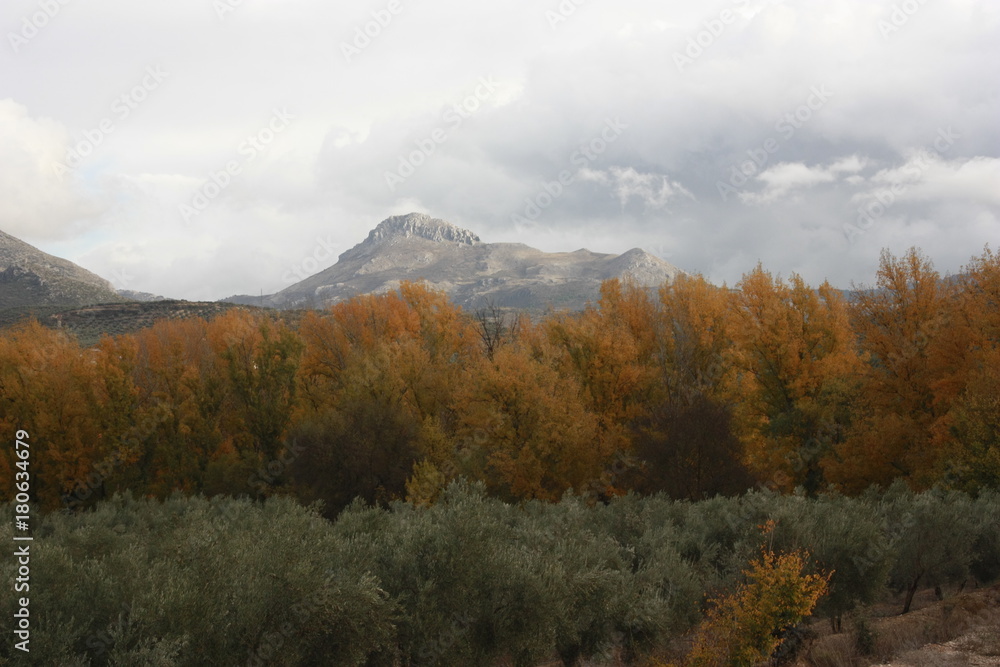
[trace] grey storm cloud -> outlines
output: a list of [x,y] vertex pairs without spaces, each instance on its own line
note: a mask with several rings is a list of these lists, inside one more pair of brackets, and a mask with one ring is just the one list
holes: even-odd
[[705,4],[643,0],[521,0],[484,6],[450,0],[375,0],[343,7],[311,0],[288,3],[236,0],[129,3],[122,0],[9,0],[0,11],[0,229],[82,264],[124,287],[194,299],[281,289],[306,266],[332,261],[386,216],[417,210],[469,227],[487,241],[520,241],[544,249],[619,252],[637,245],[715,281],[734,283],[759,261],[773,271],[841,285],[872,280],[880,249],[924,248],[942,271],[953,271],[1000,237],[1000,6],[986,0],[799,1],[729,0]]

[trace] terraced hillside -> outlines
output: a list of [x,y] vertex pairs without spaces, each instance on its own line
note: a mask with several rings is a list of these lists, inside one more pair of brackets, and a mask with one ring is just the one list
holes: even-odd
[[[173,300],[101,304],[72,309],[44,308],[26,308],[6,311],[6,316],[0,326],[13,326],[18,322],[33,317],[45,326],[66,331],[76,337],[82,345],[88,346],[97,343],[103,335],[119,335],[131,333],[150,327],[159,320],[198,318],[210,319],[231,309],[260,310],[256,307],[218,302],[193,302]],[[286,312],[281,315],[287,320],[296,316],[294,312]]]

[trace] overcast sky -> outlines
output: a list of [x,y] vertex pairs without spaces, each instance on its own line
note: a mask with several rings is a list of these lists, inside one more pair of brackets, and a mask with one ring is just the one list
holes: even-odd
[[636,245],[717,283],[734,283],[759,261],[778,274],[800,273],[810,283],[871,283],[882,247],[899,254],[916,244],[946,273],[1000,241],[1000,7],[996,0],[816,1],[514,0],[486,4],[454,0],[379,0],[345,3],[314,0],[2,0],[0,21],[0,228],[52,254],[66,257],[126,288],[195,300],[278,291],[306,269],[329,265],[387,216],[419,210],[472,230],[485,241],[518,241],[549,251],[622,252]]

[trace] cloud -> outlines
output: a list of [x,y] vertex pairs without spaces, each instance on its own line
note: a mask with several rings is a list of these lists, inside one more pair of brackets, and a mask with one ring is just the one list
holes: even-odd
[[672,199],[682,196],[694,199],[693,195],[679,183],[671,180],[665,175],[649,173],[642,173],[631,167],[613,166],[606,170],[601,171],[582,169],[579,176],[582,180],[595,182],[608,187],[619,201],[622,211],[631,200],[636,199],[642,204],[645,210],[665,208]]
[[0,223],[0,228],[15,236],[39,239],[60,239],[79,232],[86,222],[99,214],[104,208],[95,196],[86,192],[80,178],[76,174],[60,172],[56,165],[64,161],[68,146],[68,134],[66,128],[56,121],[45,118],[33,118],[26,107],[9,99],[0,99]]
[[873,175],[871,179],[872,190],[888,187],[898,190],[900,200],[911,201],[938,201],[957,200],[989,206],[1000,206],[1000,158],[980,156],[969,159],[957,159],[949,160],[937,153],[921,151],[914,153],[900,166],[884,169]]
[[[327,237],[347,249],[387,215],[417,209],[471,228],[485,240],[517,240],[555,251],[584,246],[603,252],[661,248],[677,266],[732,284],[759,260],[775,271],[845,285],[873,278],[880,250],[923,245],[944,268],[955,269],[1000,232],[996,162],[1000,159],[1000,76],[1000,13],[990,0],[925,3],[897,29],[884,37],[878,22],[892,19],[892,6],[859,0],[793,4],[779,0],[727,0],[715,6],[652,0],[578,4],[554,25],[547,13],[560,10],[556,0],[480,4],[443,0],[406,4],[349,63],[342,51],[386,4],[242,3],[222,18],[203,0],[183,0],[140,7],[122,0],[69,3],[20,51],[0,50],[0,227],[107,276],[126,268],[136,289],[195,299],[282,288],[282,276]],[[239,153],[240,144],[263,128],[275,108],[287,108],[296,118],[189,226],[183,226],[176,209]],[[45,169],[99,123],[154,64],[170,76],[112,132],[82,167],[60,181]],[[887,212],[851,245],[842,228],[857,221],[859,207],[897,180],[907,186]],[[511,220],[565,170],[576,177],[527,227]],[[609,118],[628,127],[594,159],[575,165],[572,156],[599,135]],[[443,115],[470,96],[484,77],[497,82],[496,91],[457,125]],[[727,201],[720,198],[717,184],[767,146],[772,148]],[[445,132],[397,188],[387,187],[386,172],[395,171],[439,129]],[[0,24],[14,31],[37,10],[37,0],[9,0],[0,11]],[[959,135],[944,154],[933,149],[942,126]],[[674,63],[693,41],[701,52],[682,72]],[[808,104],[818,88],[832,93],[821,103]]]
[[741,193],[741,197],[746,203],[767,204],[786,196],[794,190],[806,189],[822,183],[829,183],[835,180],[838,163],[831,168],[809,167],[802,163],[782,163],[770,168],[757,176],[757,180],[762,181],[765,185],[764,191],[757,193],[751,192]]
[[838,160],[829,167],[829,171],[835,173],[848,173],[853,174],[863,170],[867,165],[869,161],[865,158],[857,155],[853,155]]

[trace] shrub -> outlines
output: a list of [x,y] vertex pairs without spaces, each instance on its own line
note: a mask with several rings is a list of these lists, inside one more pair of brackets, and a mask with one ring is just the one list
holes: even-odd
[[826,592],[828,577],[804,573],[808,556],[797,552],[782,554],[764,552],[746,573],[748,581],[731,594],[716,601],[696,634],[693,647],[686,662],[692,667],[750,667],[768,659],[782,641],[778,634],[795,626],[810,614],[817,601]]
[[[328,557],[330,534],[326,522],[313,511],[287,499],[273,499],[262,505],[228,499],[174,498],[163,503],[120,496],[80,515],[50,514],[42,520],[32,550],[31,610],[33,619],[32,658],[42,664],[125,664],[224,665],[261,660],[280,665],[306,664],[310,656],[322,654],[338,664],[360,664],[391,646],[394,607],[374,579]],[[12,613],[13,600],[4,598],[3,613]],[[13,649],[7,642],[0,654]]]

